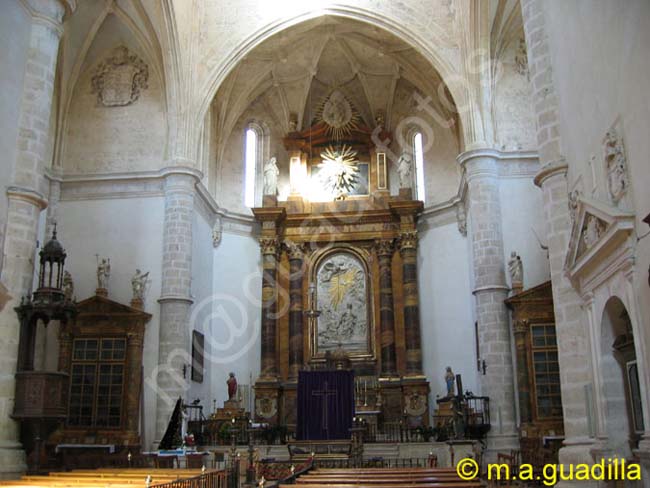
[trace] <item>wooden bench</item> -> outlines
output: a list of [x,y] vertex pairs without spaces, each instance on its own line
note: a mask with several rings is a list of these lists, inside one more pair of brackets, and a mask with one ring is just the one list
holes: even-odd
[[205,474],[222,473],[225,482],[225,472],[207,469],[204,474],[201,469],[155,469],[149,468],[123,469],[117,468],[115,469],[91,470],[83,470],[68,472],[54,472],[44,476],[30,475],[24,476],[19,480],[0,481],[0,487],[5,488],[15,487],[54,488],[146,488],[147,480],[150,476],[149,484],[152,486],[194,478]]
[[316,469],[296,478],[295,483],[301,488],[402,488],[407,485],[417,488],[478,488],[482,485],[477,481],[466,481],[461,479],[454,468],[366,468],[362,469]]

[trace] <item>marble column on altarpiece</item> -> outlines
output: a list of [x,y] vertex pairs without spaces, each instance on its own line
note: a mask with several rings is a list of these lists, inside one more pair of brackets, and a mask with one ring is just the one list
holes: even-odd
[[296,380],[303,363],[303,320],[304,316],[303,309],[304,256],[304,246],[287,240],[285,244],[289,260],[289,339],[289,379]]
[[418,238],[416,230],[401,232],[396,242],[402,259],[403,291],[403,297],[404,303],[403,310],[406,350],[406,376],[419,376],[423,375],[422,364],[421,333],[420,324],[419,295],[417,273],[417,248]]
[[392,377],[397,375],[396,363],[395,325],[394,312],[392,268],[392,260],[395,248],[393,239],[380,239],[375,244],[375,248],[378,260],[379,272],[379,288],[380,324],[381,370],[382,377]]

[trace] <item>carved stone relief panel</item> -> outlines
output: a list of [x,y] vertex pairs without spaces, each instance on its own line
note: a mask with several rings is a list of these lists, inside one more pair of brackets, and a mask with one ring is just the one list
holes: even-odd
[[319,265],[316,276],[317,288],[317,304],[321,314],[318,319],[316,344],[319,352],[338,349],[339,345],[346,351],[367,351],[369,330],[368,317],[369,308],[368,301],[368,291],[366,271],[360,260],[351,253],[343,251],[332,254],[324,259]]
[[146,89],[148,80],[148,67],[143,60],[129,51],[127,47],[121,46],[114,49],[111,56],[109,57],[97,67],[96,72],[91,81],[93,93],[97,94],[99,103],[107,107],[126,106],[135,102],[139,97],[141,90]]
[[606,222],[591,214],[586,214],[584,220],[582,231],[578,246],[578,256],[583,254],[594,246],[606,232],[607,228],[607,224]]

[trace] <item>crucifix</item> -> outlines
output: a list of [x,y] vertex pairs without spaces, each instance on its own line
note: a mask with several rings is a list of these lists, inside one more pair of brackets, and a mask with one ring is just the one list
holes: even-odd
[[335,390],[328,389],[328,383],[326,380],[324,383],[324,388],[321,390],[316,390],[312,392],[312,396],[318,396],[322,397],[323,401],[322,418],[322,426],[326,433],[329,439],[328,406],[328,400],[330,396],[337,396],[337,391]]

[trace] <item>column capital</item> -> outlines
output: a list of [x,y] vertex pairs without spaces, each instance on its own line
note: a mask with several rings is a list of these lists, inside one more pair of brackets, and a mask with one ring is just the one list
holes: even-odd
[[522,320],[518,320],[514,322],[514,326],[513,327],[515,336],[516,335],[524,335],[528,332],[529,328],[529,322],[526,318]]
[[261,237],[259,240],[261,252],[264,255],[277,255],[279,251],[280,247],[280,240],[276,237]]
[[[285,240],[283,243],[283,248],[286,249],[288,255],[290,260],[303,260],[305,253],[305,247],[303,243],[297,243],[290,240]],[[261,244],[261,238],[260,241]]]
[[411,231],[401,232],[397,239],[397,245],[400,252],[411,249],[417,249],[418,239],[418,235],[416,229]]
[[394,250],[395,239],[380,239],[375,241],[374,246],[378,256],[383,256],[392,257]]
[[540,170],[535,177],[534,180],[535,185],[541,188],[546,181],[556,176],[566,178],[568,170],[568,164],[564,158],[558,160],[547,163],[542,166]]

